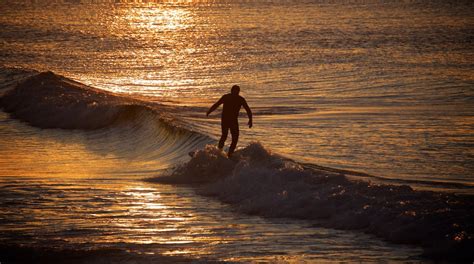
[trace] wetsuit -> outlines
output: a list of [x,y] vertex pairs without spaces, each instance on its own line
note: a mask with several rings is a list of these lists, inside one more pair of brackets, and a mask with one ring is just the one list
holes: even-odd
[[233,153],[236,147],[238,141],[239,135],[239,129],[238,118],[240,110],[243,105],[246,110],[251,120],[251,112],[249,107],[245,99],[241,96],[230,93],[225,95],[221,97],[219,101],[211,107],[210,112],[214,110],[221,104],[223,104],[223,109],[221,118],[221,122],[222,134],[218,146],[221,150],[222,149],[226,140],[228,135],[228,131],[230,130],[232,137],[232,141],[229,150],[229,156]]

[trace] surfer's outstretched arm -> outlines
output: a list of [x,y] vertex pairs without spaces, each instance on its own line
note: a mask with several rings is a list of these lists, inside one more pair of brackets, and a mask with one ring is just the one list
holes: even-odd
[[249,120],[248,125],[250,129],[253,125],[253,121],[252,112],[250,108],[244,98],[244,101],[243,106],[247,113]]
[[215,110],[222,104],[223,104],[223,97],[224,99],[223,95],[215,104],[211,106],[211,108],[207,111],[206,116],[207,116]]

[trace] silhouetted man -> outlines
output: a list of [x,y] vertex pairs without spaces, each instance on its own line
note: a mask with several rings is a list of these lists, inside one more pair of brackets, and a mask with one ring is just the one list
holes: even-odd
[[219,149],[222,149],[227,138],[229,128],[232,136],[232,141],[228,153],[228,157],[230,157],[234,151],[236,147],[238,141],[239,133],[239,127],[238,120],[239,112],[242,105],[245,109],[249,119],[248,125],[250,129],[252,125],[252,113],[246,101],[243,97],[239,96],[240,86],[234,85],[231,89],[231,93],[222,96],[207,112],[207,116],[216,109],[223,103],[223,109],[221,118],[221,122],[222,134],[218,145]]

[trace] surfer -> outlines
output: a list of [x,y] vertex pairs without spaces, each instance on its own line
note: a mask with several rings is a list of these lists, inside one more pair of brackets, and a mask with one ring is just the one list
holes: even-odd
[[253,124],[252,121],[252,113],[246,101],[243,97],[239,95],[240,89],[239,85],[234,85],[231,89],[231,93],[223,95],[207,112],[206,115],[207,116],[212,112],[218,108],[223,103],[223,109],[221,117],[221,124],[222,134],[218,144],[219,149],[223,150],[222,149],[227,138],[228,132],[230,129],[232,140],[228,153],[228,158],[232,155],[236,147],[238,141],[239,135],[239,129],[238,118],[239,112],[242,106],[243,106],[247,113],[249,119],[248,124],[249,128],[251,128]]

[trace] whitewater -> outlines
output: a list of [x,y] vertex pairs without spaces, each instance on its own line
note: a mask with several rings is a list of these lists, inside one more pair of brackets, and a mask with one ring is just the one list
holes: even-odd
[[[385,3],[372,2],[347,4],[312,2],[231,2],[168,3],[152,1],[115,3],[78,1],[7,1],[1,3],[0,55],[0,261],[39,262],[153,262],[227,261],[232,262],[322,262],[345,261],[374,262],[416,262],[434,260],[472,261],[473,183],[473,97],[471,3],[467,1],[453,5],[435,2]],[[238,151],[230,160],[214,146],[219,135],[219,111],[207,118],[204,112],[234,84],[239,84],[255,115],[254,129],[242,128]],[[225,23],[231,16],[235,23]]]

